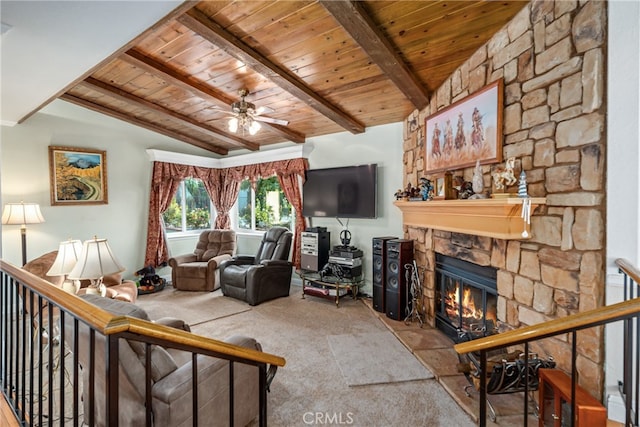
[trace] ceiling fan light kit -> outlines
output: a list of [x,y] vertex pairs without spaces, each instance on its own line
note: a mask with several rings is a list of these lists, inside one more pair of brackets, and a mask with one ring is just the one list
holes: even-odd
[[255,104],[246,101],[245,98],[249,93],[247,89],[242,89],[238,92],[242,100],[232,103],[231,108],[234,116],[229,119],[228,127],[231,132],[236,133],[238,129],[242,129],[243,135],[247,130],[252,137],[260,130],[261,126],[254,118],[255,115],[260,114],[256,112]]
[[277,124],[285,126],[289,123],[286,121],[260,116],[264,112],[265,108],[261,107],[256,108],[255,104],[249,102],[245,99],[249,92],[246,88],[239,91],[240,100],[231,104],[231,116],[228,122],[228,127],[229,131],[235,133],[241,129],[243,133],[247,132],[253,136],[261,129],[260,121]]
[[239,114],[237,117],[232,117],[229,119],[228,126],[229,131],[235,133],[241,128],[243,132],[248,131],[250,135],[254,135],[262,128],[259,122],[253,120],[251,116]]

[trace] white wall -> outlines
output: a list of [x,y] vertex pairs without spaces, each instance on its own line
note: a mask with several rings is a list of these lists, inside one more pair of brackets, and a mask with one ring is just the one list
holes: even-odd
[[[3,204],[22,201],[39,203],[46,223],[29,226],[27,234],[28,260],[57,248],[59,242],[69,238],[88,239],[95,236],[107,239],[120,260],[126,267],[125,277],[131,277],[135,271],[143,266],[151,170],[152,165],[145,150],[150,148],[210,157],[218,157],[208,152],[62,101],[56,101],[23,123],[12,127],[1,126],[0,166],[1,200]],[[369,128],[365,134],[353,135],[347,132],[309,139],[307,143],[314,147],[309,157],[310,168],[320,168],[372,163],[378,163],[378,218],[369,220],[350,220],[349,228],[353,235],[352,243],[365,251],[366,292],[371,292],[371,237],[383,235],[402,235],[401,214],[392,204],[393,194],[402,184],[402,123]],[[57,145],[107,150],[108,204],[83,206],[51,206],[50,198],[48,145]],[[21,263],[19,227],[4,225],[2,229],[2,258],[16,265]],[[170,251],[174,254],[190,252],[195,245],[194,239],[183,238],[170,241]],[[338,237],[341,227],[335,219],[313,220],[313,226],[327,226],[332,234],[332,245],[340,244]],[[255,253],[260,237],[240,235],[238,253]]]
[[[368,128],[364,134],[354,135],[347,132],[309,139],[315,146],[309,157],[309,169],[315,169],[376,163],[378,167],[378,217],[374,219],[349,219],[348,228],[352,235],[351,245],[355,246],[364,251],[363,269],[365,274],[365,285],[362,292],[372,295],[372,237],[391,236],[403,237],[402,216],[400,211],[392,204],[395,199],[393,195],[402,186],[403,162],[402,136],[403,132],[402,123],[393,124]],[[335,218],[311,218],[311,226],[326,227],[331,234],[331,246],[341,245],[339,234],[343,228]],[[346,226],[346,220],[341,220]]]
[[[45,223],[28,226],[27,238],[28,260],[58,248],[59,242],[69,238],[88,239],[94,236],[107,239],[120,260],[126,268],[125,277],[130,277],[135,271],[143,266],[151,170],[152,164],[148,160],[145,150],[151,148],[173,151],[180,150],[191,154],[208,155],[205,150],[179,143],[171,139],[88,110],[63,101],[55,101],[50,105],[21,124],[11,127],[1,126],[0,177],[3,204],[11,202],[35,202],[40,204]],[[50,195],[48,152],[48,145],[67,146],[107,150],[108,204],[84,206],[50,206]],[[19,226],[3,225],[2,230],[2,258],[16,265],[21,265],[21,251]]]
[[[608,100],[607,131],[607,274],[606,303],[611,304],[622,300],[622,279],[614,263],[617,258],[625,258],[636,265],[640,265],[639,235],[640,231],[640,176],[638,167],[640,158],[640,2],[636,0],[628,1],[617,0],[609,2],[607,85]],[[609,395],[609,417],[621,421],[624,416],[624,410],[617,388],[617,381],[622,379],[622,324],[616,324],[606,327],[606,384]]]

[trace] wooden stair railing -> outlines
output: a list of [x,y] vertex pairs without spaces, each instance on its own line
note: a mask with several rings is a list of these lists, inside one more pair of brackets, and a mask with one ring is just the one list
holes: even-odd
[[[633,329],[634,318],[640,327],[640,295],[637,289],[634,298],[610,305],[537,324],[456,344],[453,349],[459,354],[474,352],[480,355],[480,372],[479,389],[480,395],[479,422],[480,426],[486,426],[487,410],[486,406],[487,398],[486,388],[487,370],[487,355],[489,351],[500,349],[519,344],[524,344],[524,360],[529,360],[529,343],[546,338],[563,334],[571,334],[572,352],[571,380],[572,384],[571,427],[575,421],[576,352],[576,331],[620,321],[625,321],[625,339],[625,360],[631,360],[638,361],[638,347],[626,344],[627,339],[633,340],[629,332]],[[640,271],[629,262],[620,258],[616,263],[622,273],[630,280],[637,285],[640,281]],[[629,391],[625,396],[631,396],[631,372],[627,372],[627,362],[625,362],[625,375],[624,382]],[[638,425],[637,421],[632,423],[631,399],[626,399],[627,409],[627,425]],[[524,418],[523,425],[527,426],[528,393],[524,392]]]
[[[43,357],[42,337],[31,338],[29,317],[41,324],[47,320],[40,309],[37,316],[26,314],[29,308],[33,309],[35,300],[42,307],[46,305],[54,308],[46,313],[52,321],[52,311],[57,310],[84,323],[97,334],[105,335],[107,343],[115,343],[115,352],[107,346],[107,352],[117,355],[118,338],[135,339],[147,344],[153,343],[168,348],[175,348],[191,352],[194,356],[200,354],[258,367],[260,387],[260,406],[259,425],[267,426],[266,393],[277,368],[285,365],[285,359],[279,356],[235,345],[139,319],[123,316],[115,316],[91,304],[52,285],[48,282],[0,259],[0,350],[0,386],[5,397],[19,421],[29,426],[34,399],[25,399],[25,389],[38,387],[32,377],[27,381],[25,371],[34,371],[33,360]],[[49,341],[54,334],[50,325],[48,330],[37,328],[40,333],[47,333]],[[118,425],[118,417],[109,417],[108,425]],[[117,373],[117,361],[110,360],[108,371],[114,367]],[[108,412],[117,407],[117,403],[107,402]],[[77,382],[77,366],[73,366],[73,374]],[[51,384],[53,377],[49,376],[49,393],[53,391]],[[147,425],[151,424],[150,411],[147,412]],[[33,354],[38,341],[40,354]],[[112,381],[117,381],[117,376],[106,374]],[[52,346],[48,346],[49,356],[53,356]],[[41,405],[38,410],[41,419],[43,410]],[[22,348],[13,354],[15,345]],[[233,420],[233,406],[229,412]],[[33,342],[28,344],[27,335]],[[38,394],[44,390],[35,390]]]

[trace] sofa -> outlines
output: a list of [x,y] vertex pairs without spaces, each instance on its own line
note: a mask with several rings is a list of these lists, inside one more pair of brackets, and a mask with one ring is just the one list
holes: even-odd
[[168,263],[172,270],[172,284],[177,290],[194,291],[213,291],[219,288],[219,264],[229,259],[236,253],[236,236],[235,231],[231,230],[214,229],[205,231],[201,233],[193,253],[175,256],[169,259]]
[[[155,345],[151,347],[152,403],[153,425],[157,427],[192,425],[192,353]],[[138,341],[121,339],[119,347],[119,425],[126,426],[145,425],[145,367],[146,345]],[[214,427],[229,426],[229,361],[200,355],[197,358],[197,365],[199,420],[201,424]],[[105,337],[100,333],[95,334],[95,380],[94,397],[91,401],[87,396],[90,385],[88,372],[84,369],[90,365],[90,329],[81,321],[78,332],[78,360],[83,369],[82,373],[84,414],[89,414],[90,404],[94,405],[96,427],[106,425],[105,408],[106,391],[105,374]],[[235,362],[233,375],[234,383],[234,425],[245,426],[257,417],[259,412],[259,380],[257,367]],[[149,320],[147,313],[138,306],[88,293],[80,298],[112,314]],[[261,351],[261,345],[250,337],[234,336],[224,342]],[[189,331],[188,325],[175,318],[163,318],[154,321],[159,324]],[[73,316],[65,316],[65,329],[73,332],[74,322]],[[73,333],[66,333],[67,348],[74,348]]]
[[[106,288],[105,298],[114,299],[129,302],[136,302],[138,293],[136,283],[129,280],[122,280],[122,273],[117,273],[112,275],[104,276],[103,283]],[[55,250],[40,256],[30,261],[21,268],[51,283],[57,287],[61,287],[64,280],[64,276],[49,276],[46,274],[53,264],[59,251]],[[78,295],[82,295],[87,292],[87,288],[90,284],[90,280],[81,280]]]

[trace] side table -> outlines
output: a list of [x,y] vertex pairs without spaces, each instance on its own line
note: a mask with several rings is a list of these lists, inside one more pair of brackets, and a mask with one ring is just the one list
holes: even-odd
[[341,278],[333,276],[321,276],[317,271],[296,270],[296,274],[298,274],[302,280],[302,289],[303,287],[302,298],[304,299],[306,295],[315,296],[328,299],[334,299],[337,308],[339,306],[340,298],[351,292],[353,299],[357,299],[359,288],[364,280],[362,275],[352,278]]

